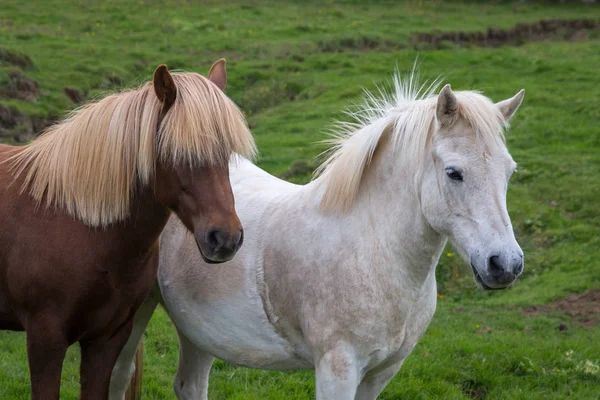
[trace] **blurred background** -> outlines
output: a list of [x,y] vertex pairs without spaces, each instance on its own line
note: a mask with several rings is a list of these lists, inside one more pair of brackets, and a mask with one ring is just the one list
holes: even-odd
[[[600,399],[600,109],[600,6],[590,1],[535,2],[349,1],[117,1],[2,0],[0,10],[0,141],[13,144],[24,143],[83,102],[148,81],[156,65],[206,74],[213,61],[224,56],[228,64],[228,95],[244,110],[261,151],[257,163],[269,172],[296,183],[307,182],[316,166],[329,123],[345,116],[341,111],[361,99],[361,91],[389,83],[393,70],[409,71],[417,58],[423,81],[442,76],[455,90],[477,89],[496,101],[510,97],[523,87],[527,94],[507,136],[508,147],[519,166],[509,186],[508,205],[517,237],[525,253],[525,273],[509,291],[489,293],[477,290],[470,271],[449,246],[444,252],[438,268],[438,310],[429,329],[399,373],[380,397],[386,399]],[[209,396],[213,399],[309,399],[314,397],[313,371],[280,373],[237,368],[220,361],[213,366]],[[146,334],[146,354],[143,385],[145,399],[175,399],[171,384],[177,367],[177,335],[163,310],[157,311]],[[30,394],[24,333],[0,332],[0,399],[26,399]],[[70,349],[63,374],[61,399],[78,399],[78,350]]]

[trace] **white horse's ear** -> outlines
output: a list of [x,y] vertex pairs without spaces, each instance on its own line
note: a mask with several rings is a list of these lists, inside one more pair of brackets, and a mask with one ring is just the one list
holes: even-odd
[[505,122],[507,122],[511,119],[518,109],[521,104],[524,97],[525,91],[526,90],[522,89],[516,95],[509,99],[504,100],[496,103],[496,105],[502,114],[504,118]]
[[446,84],[440,92],[438,97],[436,111],[436,116],[438,121],[441,126],[446,125],[451,125],[455,119],[457,111],[458,106],[456,97],[451,88],[450,84]]

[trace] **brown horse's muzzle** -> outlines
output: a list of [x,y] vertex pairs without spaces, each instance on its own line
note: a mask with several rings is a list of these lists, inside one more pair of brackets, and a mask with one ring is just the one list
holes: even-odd
[[231,232],[214,228],[204,232],[196,232],[195,237],[196,243],[205,262],[213,264],[216,263],[222,263],[231,260],[235,255],[242,245],[244,237],[243,229]]

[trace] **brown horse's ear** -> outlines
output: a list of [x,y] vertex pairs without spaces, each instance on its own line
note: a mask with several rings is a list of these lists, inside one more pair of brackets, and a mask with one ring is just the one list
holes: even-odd
[[155,70],[153,78],[153,83],[155,92],[158,98],[163,104],[163,112],[169,110],[174,103],[177,95],[177,90],[173,78],[169,72],[167,66],[161,63]]
[[225,90],[227,80],[226,65],[226,60],[223,58],[215,62],[210,69],[208,75],[208,79],[210,80],[218,87],[223,91]]

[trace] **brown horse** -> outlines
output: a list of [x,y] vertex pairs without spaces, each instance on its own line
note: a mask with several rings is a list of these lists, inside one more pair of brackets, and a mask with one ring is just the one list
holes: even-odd
[[81,399],[107,399],[111,369],[130,334],[134,313],[147,296],[156,277],[158,237],[173,210],[193,234],[203,257],[207,262],[223,262],[232,258],[242,243],[242,228],[234,209],[234,202],[229,180],[228,161],[233,152],[248,156],[254,153],[254,143],[241,112],[223,92],[226,80],[224,59],[213,64],[207,78],[191,73],[170,74],[163,64],[156,69],[153,82],[134,90],[112,95],[82,108],[23,148],[0,145],[0,329],[26,330],[32,399],[58,399],[63,359],[68,346],[78,341],[81,349]]

